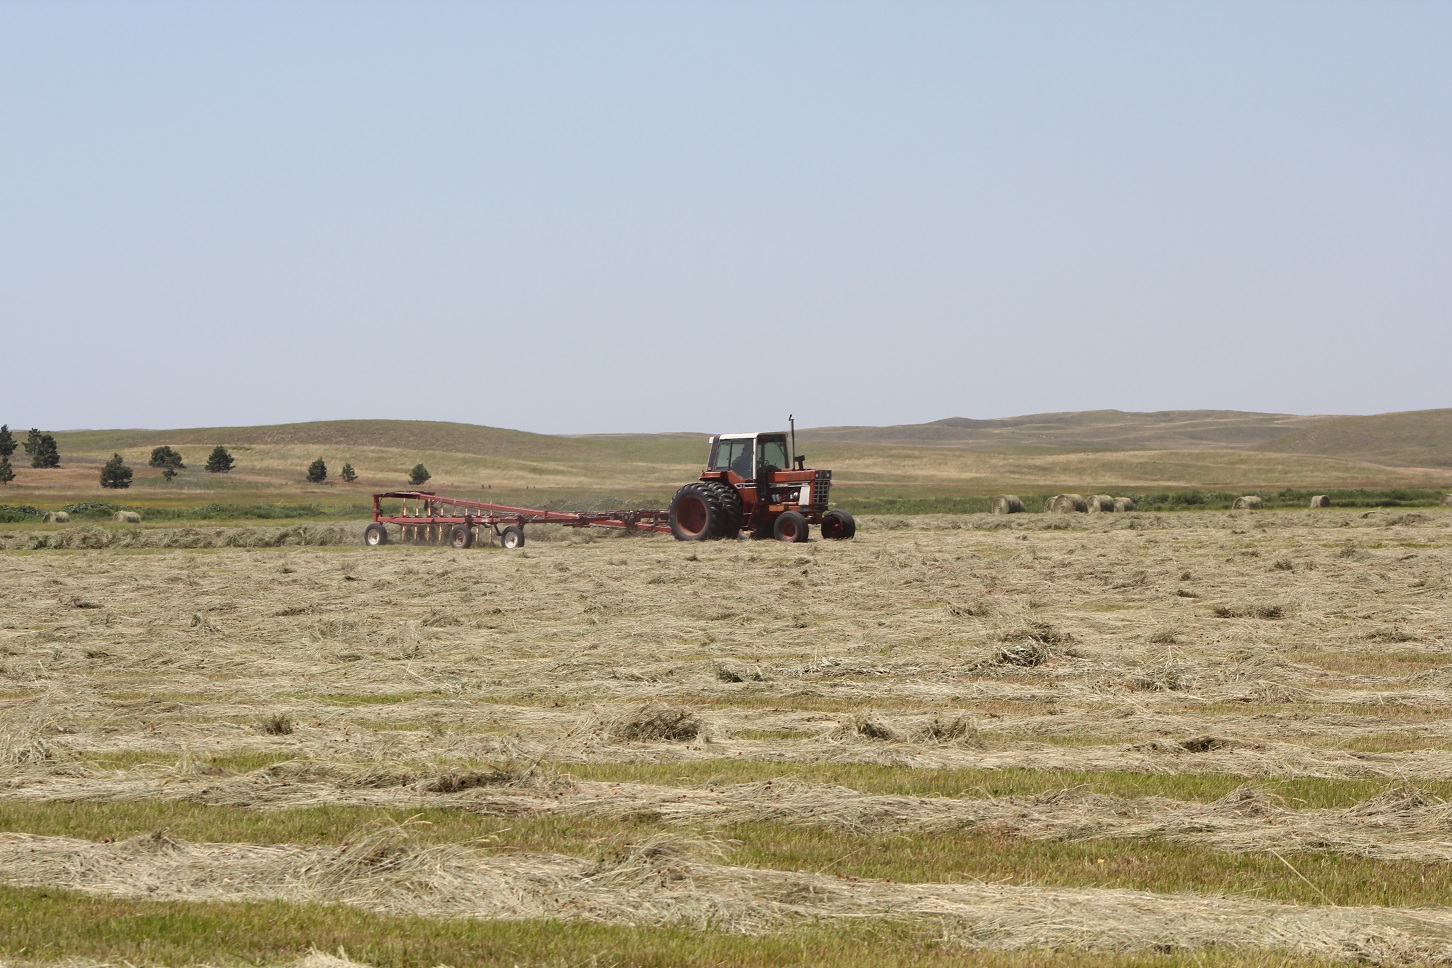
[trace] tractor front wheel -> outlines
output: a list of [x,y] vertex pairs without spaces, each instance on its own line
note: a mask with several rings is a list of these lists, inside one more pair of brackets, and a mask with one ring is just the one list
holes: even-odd
[[701,541],[719,537],[724,516],[719,497],[701,481],[682,486],[671,501],[668,513],[669,524],[674,538],[683,541]]
[[841,540],[854,538],[856,529],[855,521],[849,513],[839,510],[832,510],[823,515],[820,529],[822,537],[826,539]]
[[809,533],[809,526],[804,516],[798,512],[787,510],[777,517],[773,525],[773,533],[776,540],[795,543],[807,542]]

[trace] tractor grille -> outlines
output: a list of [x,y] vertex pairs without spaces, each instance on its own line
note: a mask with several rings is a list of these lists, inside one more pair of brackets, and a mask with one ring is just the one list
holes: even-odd
[[812,487],[812,504],[824,507],[828,505],[831,482],[831,470],[815,470]]

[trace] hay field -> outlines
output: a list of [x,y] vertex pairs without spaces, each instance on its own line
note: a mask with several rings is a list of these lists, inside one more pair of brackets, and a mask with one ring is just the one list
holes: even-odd
[[1329,511],[866,519],[855,542],[678,544],[664,537],[536,531],[523,552],[345,544],[335,528],[227,541],[227,531],[138,530],[127,546],[0,550],[7,585],[0,615],[0,906],[0,956],[22,963],[513,964],[912,964],[1217,964],[1452,963],[1452,511]]

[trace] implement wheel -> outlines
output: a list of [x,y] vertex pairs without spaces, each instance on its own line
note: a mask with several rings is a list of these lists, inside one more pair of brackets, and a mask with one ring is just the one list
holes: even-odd
[[826,539],[842,540],[854,538],[856,529],[855,521],[849,513],[839,510],[833,510],[828,512],[823,516],[820,528],[821,536]]
[[450,533],[450,543],[453,548],[462,550],[471,547],[474,541],[474,537],[471,529],[464,525],[454,525]]
[[773,525],[773,534],[776,539],[782,541],[796,543],[807,542],[809,533],[809,526],[804,516],[798,512],[787,510],[777,517]]
[[389,539],[385,526],[379,523],[372,523],[366,527],[364,535],[364,541],[366,545],[373,546],[387,544]]
[[668,511],[669,524],[674,538],[683,541],[701,541],[719,537],[724,513],[718,496],[701,481],[682,486],[673,498]]
[[523,547],[525,543],[525,535],[523,529],[517,525],[511,525],[500,531],[502,548],[511,550]]

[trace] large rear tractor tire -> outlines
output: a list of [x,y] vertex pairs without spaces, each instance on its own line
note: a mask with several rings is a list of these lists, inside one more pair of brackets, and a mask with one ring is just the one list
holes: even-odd
[[503,529],[500,533],[502,547],[508,550],[513,550],[523,547],[525,543],[525,537],[523,529],[517,525],[510,525]]
[[776,540],[795,543],[807,542],[809,534],[809,526],[804,516],[798,512],[787,510],[777,517],[773,525],[773,534]]
[[722,511],[721,521],[718,531],[718,536],[724,538],[739,538],[743,516],[743,501],[735,488],[722,481],[701,482],[715,496]]
[[375,546],[387,544],[389,540],[387,531],[385,526],[379,523],[373,523],[368,525],[365,530],[364,539],[365,544],[371,546]]
[[849,513],[839,510],[832,510],[824,514],[820,527],[821,536],[825,539],[838,540],[844,540],[854,538],[856,530],[855,520]]
[[669,524],[674,538],[683,541],[702,541],[720,537],[725,511],[717,494],[703,482],[695,482],[681,487],[671,501],[668,513]]
[[462,550],[471,547],[474,541],[474,537],[471,529],[464,525],[454,525],[450,533],[449,543],[453,548]]

